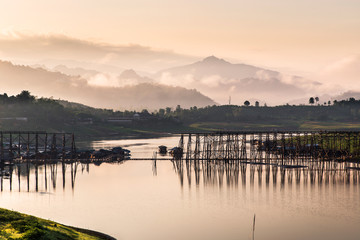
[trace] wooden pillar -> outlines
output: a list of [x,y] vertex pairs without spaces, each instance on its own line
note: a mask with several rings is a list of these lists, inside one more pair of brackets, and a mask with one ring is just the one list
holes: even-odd
[[1,146],[1,162],[4,161],[4,153],[3,138],[3,132],[0,133],[1,134],[0,139],[1,137],[0,141],[2,142],[0,142]]
[[282,138],[281,139],[282,147],[281,145],[282,151],[282,165],[284,165],[285,150],[285,137],[284,133],[282,133]]
[[38,152],[38,133],[36,133],[35,136],[35,154],[39,153]]
[[21,133],[18,133],[18,150],[17,148],[18,152],[18,156],[22,155],[21,154]]
[[54,133],[52,138],[51,151],[51,157],[54,158],[57,152],[56,147],[56,134]]
[[27,144],[26,155],[29,156],[30,148],[30,134],[28,131],[27,136]]
[[76,153],[75,138],[73,133],[72,135],[71,150],[71,158],[73,159]]
[[63,161],[65,158],[65,153],[66,141],[66,137],[64,133],[62,136],[62,155]]
[[182,149],[184,148],[184,143],[182,142],[184,142],[183,138],[184,140],[184,136],[182,133],[180,138],[178,147]]
[[12,159],[13,157],[13,152],[12,143],[13,145],[12,140],[12,133],[10,133],[9,138],[9,158]]
[[199,134],[196,134],[195,147],[194,159],[197,160],[199,156],[197,155],[199,155],[200,147],[200,141]]
[[186,160],[189,160],[191,157],[191,150],[192,152],[191,147],[192,141],[191,136],[192,138],[191,134],[191,132],[188,137],[188,141],[186,155]]

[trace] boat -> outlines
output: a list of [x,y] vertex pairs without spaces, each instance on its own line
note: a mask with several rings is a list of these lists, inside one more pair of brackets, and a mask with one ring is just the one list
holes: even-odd
[[159,148],[159,153],[162,154],[166,154],[167,152],[167,147],[163,145],[161,145],[157,148]]

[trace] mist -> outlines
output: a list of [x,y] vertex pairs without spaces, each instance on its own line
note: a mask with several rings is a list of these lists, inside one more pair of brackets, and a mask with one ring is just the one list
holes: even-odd
[[71,67],[80,67],[105,72],[111,72],[120,73],[125,69],[133,68],[147,72],[153,72],[164,68],[176,66],[194,61],[196,57],[178,54],[168,50],[152,48],[135,44],[119,45],[108,44],[99,42],[87,41],[74,38],[59,34],[49,34],[45,35],[31,34],[25,34],[21,32],[14,31],[6,36],[0,36],[0,59],[22,64],[42,64],[51,68],[62,64]]
[[22,66],[14,65],[9,62],[4,62],[0,61],[0,67],[2,87],[3,91],[9,94],[15,94],[23,90],[28,90],[34,95],[41,97],[48,97],[56,99],[63,99],[80,103],[99,108],[104,108],[120,110],[137,110],[146,109],[155,110],[159,108],[182,106],[188,108],[194,106],[202,107],[215,104],[214,101],[195,90],[191,90],[180,87],[172,87],[159,84],[143,83],[133,85],[119,86],[101,86],[94,83],[90,84],[89,81],[80,77],[70,76],[57,72],[50,72],[44,69],[39,68],[35,69],[28,66]]

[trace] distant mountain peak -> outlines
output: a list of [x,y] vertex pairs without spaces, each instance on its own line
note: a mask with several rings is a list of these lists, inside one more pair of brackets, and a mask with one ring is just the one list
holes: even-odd
[[211,55],[213,56],[209,56],[203,59],[202,61],[203,63],[216,64],[224,64],[224,63],[228,64],[230,63],[226,61],[223,59],[215,57],[217,56]]
[[123,79],[134,79],[141,78],[141,76],[140,76],[132,69],[129,69],[125,70],[121,73],[119,77]]

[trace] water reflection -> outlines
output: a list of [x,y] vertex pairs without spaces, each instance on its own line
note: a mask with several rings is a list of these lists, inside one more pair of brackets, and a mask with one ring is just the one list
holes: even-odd
[[[32,163],[26,163],[11,165],[0,165],[0,179],[1,191],[4,191],[7,187],[12,192],[15,188],[19,191],[26,191],[47,192],[56,189],[58,181],[61,181],[62,188],[65,189],[67,185],[68,180],[73,191],[75,187],[76,177],[78,172],[85,173],[83,172],[89,173],[89,163],[74,162],[70,163],[63,163],[44,163],[40,164]],[[61,177],[57,176],[61,173]]]
[[177,160],[172,161],[174,170],[177,174],[179,178],[181,186],[187,183],[188,186],[194,185],[215,186],[221,187],[223,186],[232,187],[240,185],[246,186],[248,181],[251,187],[255,184],[259,186],[265,185],[268,188],[270,185],[282,187],[286,185],[300,184],[321,185],[337,184],[356,185],[360,182],[360,173],[358,163],[320,162],[315,163],[308,167],[284,167],[277,165],[255,164],[244,163],[237,161],[228,162],[224,161],[217,161],[199,160],[195,161]]

